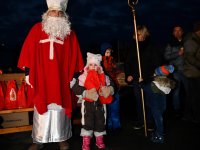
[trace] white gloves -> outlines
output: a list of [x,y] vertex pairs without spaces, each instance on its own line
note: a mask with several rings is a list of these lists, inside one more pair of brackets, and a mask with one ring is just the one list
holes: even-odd
[[34,87],[30,84],[29,79],[29,75],[27,75],[26,77],[25,75],[25,80],[26,84],[30,85],[32,89]]
[[99,91],[99,95],[105,97],[103,98],[107,98],[107,97],[114,94],[114,90],[112,86],[105,86],[101,87],[101,89]]
[[89,90],[85,90],[84,95],[83,97],[87,98],[91,100],[96,101],[98,100],[98,94],[95,88],[93,88]]

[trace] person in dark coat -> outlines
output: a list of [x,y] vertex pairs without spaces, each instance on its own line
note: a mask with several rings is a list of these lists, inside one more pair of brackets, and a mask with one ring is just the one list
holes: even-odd
[[141,76],[140,78],[139,71],[138,58],[136,46],[136,42],[134,40],[132,46],[127,56],[125,64],[125,74],[127,83],[134,85],[133,86],[133,91],[134,95],[133,95],[136,101],[137,113],[137,119],[136,124],[133,129],[141,129],[144,125],[144,121],[142,108],[141,87],[144,89],[144,98],[146,110],[147,122],[147,128],[149,128],[151,124],[155,122],[155,130],[154,134],[152,134],[151,140],[156,143],[163,143],[164,141],[163,132],[163,119],[162,115],[166,108],[166,96],[161,94],[155,93],[152,91],[151,86],[151,82],[153,79],[154,73],[156,68],[162,65],[162,56],[159,50],[158,49],[151,40],[150,38],[150,34],[146,26],[142,25],[143,26],[137,26],[137,34],[140,54],[141,72]]
[[184,51],[185,49],[184,61],[183,72],[186,77],[188,85],[186,102],[185,104],[184,115],[183,119],[186,120],[196,123],[200,123],[200,95],[198,91],[199,91],[200,83],[200,21],[199,21],[194,24],[193,31],[192,33],[188,34],[184,43]]
[[[180,90],[183,89],[185,90],[187,87],[187,83],[184,75],[183,74],[183,68],[184,50],[183,44],[184,42],[184,34],[183,29],[181,25],[175,25],[173,28],[172,36],[165,49],[164,56],[164,57],[171,66],[172,64],[175,68],[175,70],[172,75],[173,79],[176,80],[176,88],[173,90],[172,95],[172,103],[174,115],[178,117],[179,116],[180,116],[182,111],[181,104],[183,104],[183,99],[182,94],[184,93]],[[184,88],[181,87],[183,86]]]

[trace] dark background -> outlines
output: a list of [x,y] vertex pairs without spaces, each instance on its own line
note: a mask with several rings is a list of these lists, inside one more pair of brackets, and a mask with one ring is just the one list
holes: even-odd
[[[94,52],[94,53],[99,52],[100,44],[106,41],[110,42],[113,46],[114,50],[114,56],[116,56],[119,62],[124,60],[124,52],[131,43],[133,32],[133,16],[130,8],[127,4],[128,0],[69,0],[68,4],[67,13],[69,14],[73,29],[76,31],[84,57],[87,51]],[[47,10],[46,1],[44,0],[7,0],[0,4],[0,57],[0,68],[5,72],[15,72],[19,71],[16,67],[21,47],[25,38],[33,24],[41,20],[41,15]],[[191,31],[193,22],[200,20],[199,13],[200,15],[200,1],[198,0],[145,0],[139,0],[137,5],[135,6],[136,18],[137,24],[145,24],[149,29],[153,39],[161,48],[164,47],[171,33],[173,25],[180,24],[184,27],[185,33]]]

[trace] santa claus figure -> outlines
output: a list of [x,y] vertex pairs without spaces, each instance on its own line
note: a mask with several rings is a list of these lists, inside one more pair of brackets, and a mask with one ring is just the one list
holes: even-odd
[[78,41],[75,32],[71,28],[69,18],[65,11],[67,6],[68,0],[46,0],[48,9],[42,16],[42,22],[36,23],[30,31],[23,45],[18,64],[18,67],[25,71],[26,78],[26,82],[31,88],[31,95],[34,105],[33,128],[32,132],[33,144],[28,150],[35,150],[39,149],[43,146],[42,143],[59,142],[60,149],[64,150],[69,148],[67,141],[72,136],[71,127],[71,117],[72,107],[70,86],[70,82],[72,79],[75,72],[78,72],[83,69],[84,65]]

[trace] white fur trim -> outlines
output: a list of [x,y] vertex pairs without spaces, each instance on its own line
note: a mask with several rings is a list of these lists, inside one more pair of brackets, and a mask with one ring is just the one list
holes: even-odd
[[83,117],[85,113],[84,109],[85,111],[85,103],[84,105],[85,101],[86,100],[82,100],[81,107],[81,116],[82,114],[81,122],[83,126],[85,123],[84,117]]
[[157,87],[159,89],[166,94],[169,94],[171,90],[171,88],[162,86],[158,83],[160,82],[154,81],[153,82]]
[[83,74],[82,74],[78,77],[79,83],[80,86],[84,86],[85,80],[86,80],[87,72],[85,71],[84,70]]
[[106,135],[106,131],[101,132],[97,132],[95,131],[94,133],[95,137]]
[[79,135],[84,136],[91,136],[92,138],[93,134],[93,130],[85,130],[83,127],[81,130],[81,134]]
[[53,103],[51,104],[50,104],[47,106],[48,110],[59,110],[63,109],[61,106],[56,104],[57,103]]

